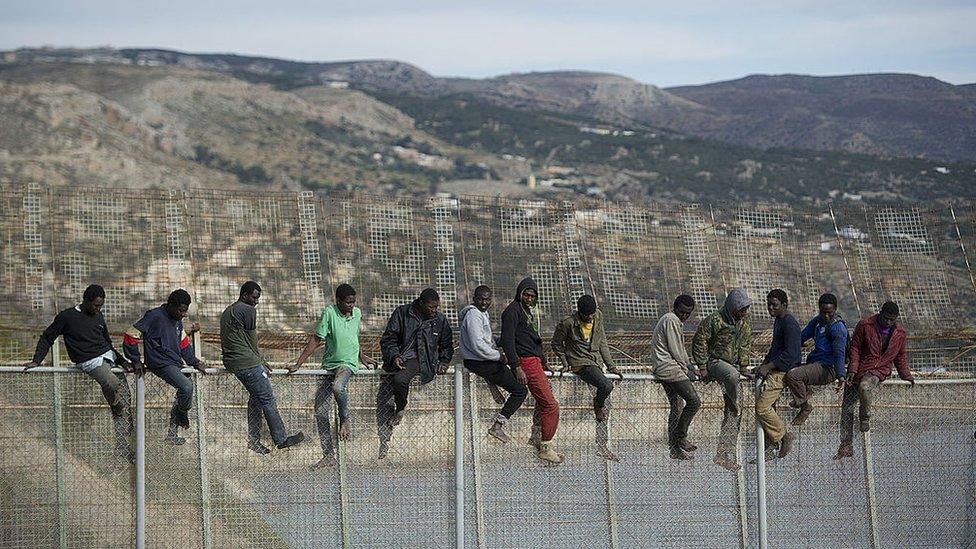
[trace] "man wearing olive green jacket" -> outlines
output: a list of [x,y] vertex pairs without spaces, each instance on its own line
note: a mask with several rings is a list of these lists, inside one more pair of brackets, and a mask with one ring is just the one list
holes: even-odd
[[606,459],[614,461],[620,461],[608,448],[608,426],[609,408],[606,401],[613,389],[613,383],[604,375],[600,360],[606,366],[609,373],[623,379],[623,375],[617,370],[610,353],[600,313],[597,309],[596,300],[591,295],[582,295],[577,302],[577,312],[563,319],[557,326],[552,337],[552,348],[562,364],[561,375],[570,370],[594,389],[593,407],[597,425],[596,434],[597,454]]
[[723,386],[724,410],[719,443],[714,463],[734,472],[740,468],[734,457],[738,435],[741,426],[742,396],[739,386],[739,374],[748,366],[751,341],[751,328],[746,318],[752,301],[743,289],[734,289],[728,294],[721,310],[712,313],[702,321],[693,339],[692,350],[692,361],[706,372],[706,381],[715,380]]

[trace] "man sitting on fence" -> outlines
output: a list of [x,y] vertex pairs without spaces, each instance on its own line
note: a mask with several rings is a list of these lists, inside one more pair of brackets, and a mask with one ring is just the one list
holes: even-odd
[[513,301],[507,306],[502,315],[501,344],[509,365],[514,370],[519,367],[525,374],[529,390],[535,401],[532,432],[529,443],[535,447],[539,458],[549,464],[563,463],[564,457],[553,449],[552,442],[558,426],[559,418],[559,406],[552,392],[551,386],[544,371],[552,371],[548,365],[542,345],[542,339],[539,333],[541,318],[538,306],[538,287],[532,278],[525,278],[518,284]]
[[527,397],[526,378],[524,371],[517,366],[510,368],[503,352],[497,348],[493,339],[488,311],[492,301],[492,290],[487,286],[479,286],[474,291],[473,304],[462,309],[459,314],[460,328],[460,351],[465,367],[486,381],[491,386],[501,387],[509,393],[488,432],[492,436],[504,443],[510,442],[511,438],[504,430],[504,425],[521,406]]
[[[453,355],[452,329],[445,316],[439,312],[440,302],[439,294],[432,288],[427,288],[411,303],[399,306],[392,312],[380,342],[383,358],[383,370],[390,374],[381,376],[376,401],[376,417],[380,444],[378,459],[384,459],[388,453],[388,445],[393,430],[403,419],[408,400],[409,386],[413,378],[419,376],[422,385],[432,381],[436,374],[445,374]],[[392,398],[396,406],[389,405]]]
[[100,285],[93,284],[84,289],[82,303],[59,312],[50,326],[43,332],[38,341],[33,359],[24,366],[25,371],[40,365],[58,337],[62,336],[69,358],[79,370],[85,373],[97,382],[111,410],[116,438],[116,457],[131,460],[132,456],[129,446],[129,437],[131,430],[130,402],[128,388],[124,375],[112,373],[111,368],[118,363],[125,364],[122,355],[115,350],[101,310],[105,302],[106,293]]
[[239,300],[227,307],[220,317],[220,335],[223,366],[235,375],[249,393],[247,413],[248,437],[248,448],[262,456],[272,451],[261,443],[261,420],[262,414],[268,425],[273,442],[280,450],[295,445],[305,440],[301,431],[288,436],[278,408],[270,379],[271,365],[259,354],[256,327],[256,307],[262,294],[261,288],[255,281],[248,281],[241,286]]
[[608,429],[609,407],[607,400],[614,387],[613,382],[605,376],[600,365],[600,360],[606,366],[607,372],[623,380],[623,375],[617,368],[610,353],[601,313],[594,298],[589,295],[583,295],[578,299],[576,312],[562,320],[556,327],[551,340],[552,349],[562,364],[560,375],[570,370],[594,390],[593,407],[596,423],[596,433],[597,455],[612,461],[620,461],[608,447]]
[[179,435],[179,428],[189,429],[188,413],[192,404],[194,384],[190,376],[181,372],[184,362],[204,374],[207,366],[196,355],[190,336],[200,330],[199,323],[192,324],[189,331],[184,330],[183,322],[192,299],[187,291],[178,288],[169,295],[166,303],[145,313],[123,336],[123,352],[140,376],[143,371],[143,359],[140,354],[139,343],[143,344],[145,355],[145,368],[176,389],[176,397],[170,412],[169,426],[164,441],[173,445],[183,445],[187,440]]
[[756,373],[762,384],[761,394],[756,398],[755,407],[757,420],[762,426],[766,443],[766,460],[785,457],[791,451],[794,435],[790,433],[774,407],[785,386],[785,376],[801,362],[801,330],[796,320],[788,311],[788,295],[781,289],[773,289],[767,296],[767,309],[774,322],[771,345],[762,365],[757,368]]
[[814,348],[808,355],[806,364],[792,369],[786,374],[785,382],[793,396],[790,406],[800,410],[792,422],[793,425],[802,425],[807,419],[814,408],[809,401],[809,387],[827,385],[835,380],[843,381],[846,374],[846,358],[849,336],[846,324],[837,311],[837,299],[834,294],[824,293],[818,300],[819,314],[811,320],[801,333],[801,343],[814,338]]
[[841,442],[834,460],[853,456],[853,417],[855,402],[860,401],[860,432],[868,432],[870,428],[871,409],[874,392],[891,373],[892,365],[897,369],[899,377],[914,386],[915,381],[907,362],[907,337],[903,326],[897,322],[899,311],[897,303],[889,301],[882,306],[879,314],[860,320],[853,333],[850,351],[850,362],[847,372],[841,412]]
[[740,466],[735,459],[736,445],[741,423],[743,399],[739,386],[740,371],[748,367],[751,342],[751,330],[747,317],[752,301],[743,289],[733,289],[726,298],[722,309],[711,314],[702,321],[693,339],[692,356],[694,363],[707,374],[706,379],[718,381],[722,386],[724,402],[724,411],[719,442],[714,462],[731,471],[739,470]]
[[377,365],[361,352],[359,339],[362,314],[356,303],[356,290],[348,284],[341,284],[335,290],[335,304],[324,308],[319,322],[314,333],[310,335],[305,347],[293,366],[288,369],[290,374],[297,371],[312,353],[324,345],[325,349],[320,366],[328,373],[322,377],[314,398],[314,413],[323,456],[312,468],[333,466],[336,462],[333,446],[333,437],[330,418],[333,398],[338,409],[338,438],[346,441],[351,435],[347,387],[349,381],[359,370],[360,364],[366,364],[369,369]]
[[690,317],[695,307],[695,300],[690,295],[680,295],[675,299],[672,311],[661,317],[654,328],[651,345],[651,360],[656,381],[661,383],[669,401],[670,409],[667,431],[669,449],[671,458],[681,460],[692,459],[697,446],[687,440],[688,430],[691,422],[701,406],[701,400],[692,383],[705,374],[704,370],[700,371],[690,362],[685,346],[683,336],[683,325]]

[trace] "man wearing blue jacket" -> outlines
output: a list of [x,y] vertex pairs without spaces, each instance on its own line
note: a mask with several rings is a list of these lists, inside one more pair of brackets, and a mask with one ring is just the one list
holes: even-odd
[[[179,428],[189,428],[188,412],[191,408],[194,385],[189,376],[181,372],[184,362],[204,374],[206,366],[197,356],[189,336],[200,329],[195,322],[188,331],[184,329],[183,320],[187,315],[191,299],[187,291],[178,288],[169,295],[166,303],[148,311],[131,327],[125,332],[123,339],[123,354],[132,363],[138,375],[143,372],[143,361],[146,369],[176,389],[176,396],[170,414],[170,424],[164,441],[173,445],[182,445],[187,441],[179,435]],[[139,346],[142,342],[145,357],[140,356]]]
[[809,386],[824,386],[836,380],[844,381],[846,374],[846,353],[849,335],[846,324],[837,312],[837,299],[834,294],[826,293],[818,299],[819,315],[810,320],[801,333],[801,344],[814,338],[815,346],[808,356],[806,364],[793,369],[786,374],[785,382],[794,397],[789,406],[800,410],[792,422],[793,425],[802,425],[811,414],[813,407],[809,400]]
[[774,319],[773,334],[771,345],[762,365],[757,368],[756,373],[763,381],[762,390],[755,403],[757,421],[762,425],[767,445],[766,460],[785,457],[792,449],[793,435],[789,432],[773,406],[781,394],[785,386],[784,380],[787,373],[800,363],[801,357],[800,328],[794,317],[788,313],[788,295],[781,289],[773,289],[767,296],[767,310]]

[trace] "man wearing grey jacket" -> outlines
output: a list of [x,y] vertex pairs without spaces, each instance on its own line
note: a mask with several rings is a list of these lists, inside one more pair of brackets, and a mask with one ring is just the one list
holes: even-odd
[[691,315],[695,307],[694,299],[688,295],[680,295],[675,299],[672,311],[661,317],[653,330],[651,361],[653,365],[653,373],[657,381],[661,383],[669,401],[670,409],[667,432],[670,454],[673,459],[686,460],[692,459],[697,446],[687,441],[689,425],[701,406],[701,399],[691,382],[702,377],[691,363],[683,341],[683,325]]
[[460,332],[460,351],[465,367],[492,385],[505,389],[509,394],[488,432],[492,436],[504,443],[510,442],[511,438],[504,430],[504,425],[524,402],[528,393],[524,371],[516,364],[510,369],[503,351],[497,348],[493,339],[488,311],[491,305],[492,292],[488,286],[482,285],[475,289],[472,303],[459,312]]

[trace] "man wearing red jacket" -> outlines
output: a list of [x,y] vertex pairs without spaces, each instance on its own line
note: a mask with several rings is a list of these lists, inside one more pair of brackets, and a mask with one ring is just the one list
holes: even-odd
[[860,432],[870,431],[871,404],[874,392],[891,373],[893,364],[900,378],[914,385],[915,381],[907,364],[906,344],[907,338],[903,326],[897,322],[899,311],[897,304],[890,301],[883,304],[879,314],[863,319],[857,324],[851,341],[850,360],[845,385],[841,416],[841,443],[834,460],[853,456],[853,420],[855,401],[860,400]]

